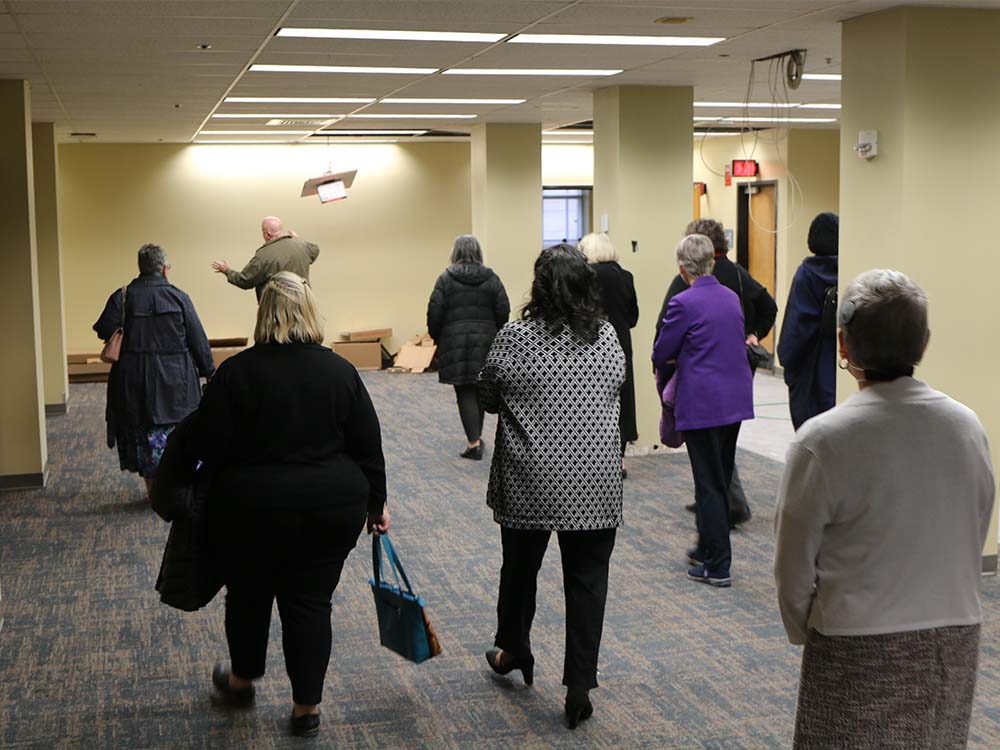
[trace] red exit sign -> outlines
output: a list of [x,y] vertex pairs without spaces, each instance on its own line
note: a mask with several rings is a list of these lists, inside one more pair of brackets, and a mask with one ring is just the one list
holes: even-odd
[[732,160],[732,173],[733,177],[756,177],[759,173],[759,166],[757,160]]

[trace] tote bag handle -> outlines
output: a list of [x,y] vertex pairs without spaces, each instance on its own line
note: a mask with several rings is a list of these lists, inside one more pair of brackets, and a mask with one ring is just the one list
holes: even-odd
[[394,577],[400,590],[404,584],[407,592],[413,596],[413,590],[388,535],[376,535],[373,539],[372,553],[373,557],[373,576],[376,584],[385,579],[382,555],[383,545]]

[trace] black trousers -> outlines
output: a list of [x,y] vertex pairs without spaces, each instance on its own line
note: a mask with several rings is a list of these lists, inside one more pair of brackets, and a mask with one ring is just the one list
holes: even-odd
[[484,412],[479,403],[476,384],[454,385],[460,416],[468,442],[472,443],[480,439],[484,420]]
[[685,430],[685,440],[694,478],[698,543],[697,547],[708,570],[713,573],[729,573],[731,564],[729,489],[734,470],[736,446],[741,422],[728,425],[696,430]]
[[[597,664],[607,597],[609,562],[615,543],[616,528],[585,531],[557,531],[562,561],[566,615],[566,643],[563,678],[563,684],[571,688],[589,689],[597,687]],[[494,644],[516,658],[531,654],[530,631],[536,608],[537,577],[550,537],[550,531],[519,530],[500,527],[503,555],[497,610],[499,622]]]
[[286,669],[291,682],[294,703],[311,706],[321,702],[322,690],[331,650],[331,597],[338,583],[344,563],[365,525],[366,507],[362,505],[307,511],[241,509],[220,511],[217,528],[226,587],[225,626],[234,676],[251,680],[264,675],[273,601],[277,599]]

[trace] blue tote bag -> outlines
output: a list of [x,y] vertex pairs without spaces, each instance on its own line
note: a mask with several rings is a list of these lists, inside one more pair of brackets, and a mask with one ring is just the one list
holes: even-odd
[[[373,540],[373,577],[370,581],[376,608],[381,645],[411,661],[419,663],[439,654],[441,647],[424,610],[424,601],[415,594],[392,544],[387,535],[374,535]],[[395,580],[395,585],[386,580],[382,553],[383,547]]]

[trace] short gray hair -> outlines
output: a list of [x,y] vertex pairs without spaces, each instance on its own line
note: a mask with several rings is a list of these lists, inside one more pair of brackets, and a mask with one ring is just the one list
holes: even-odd
[[474,235],[469,234],[457,237],[454,242],[450,259],[451,265],[464,264],[482,265],[483,261],[482,249],[478,240]]
[[838,318],[848,352],[858,367],[890,374],[911,368],[922,359],[928,336],[928,300],[923,290],[903,273],[889,269],[875,269],[863,273],[854,279],[847,288],[840,303]]
[[149,243],[142,246],[138,252],[138,266],[140,273],[161,274],[164,266],[168,265],[167,255],[163,249],[158,245]]
[[714,266],[714,246],[709,238],[700,234],[691,234],[684,237],[677,246],[675,252],[677,263],[694,279],[710,274]]

